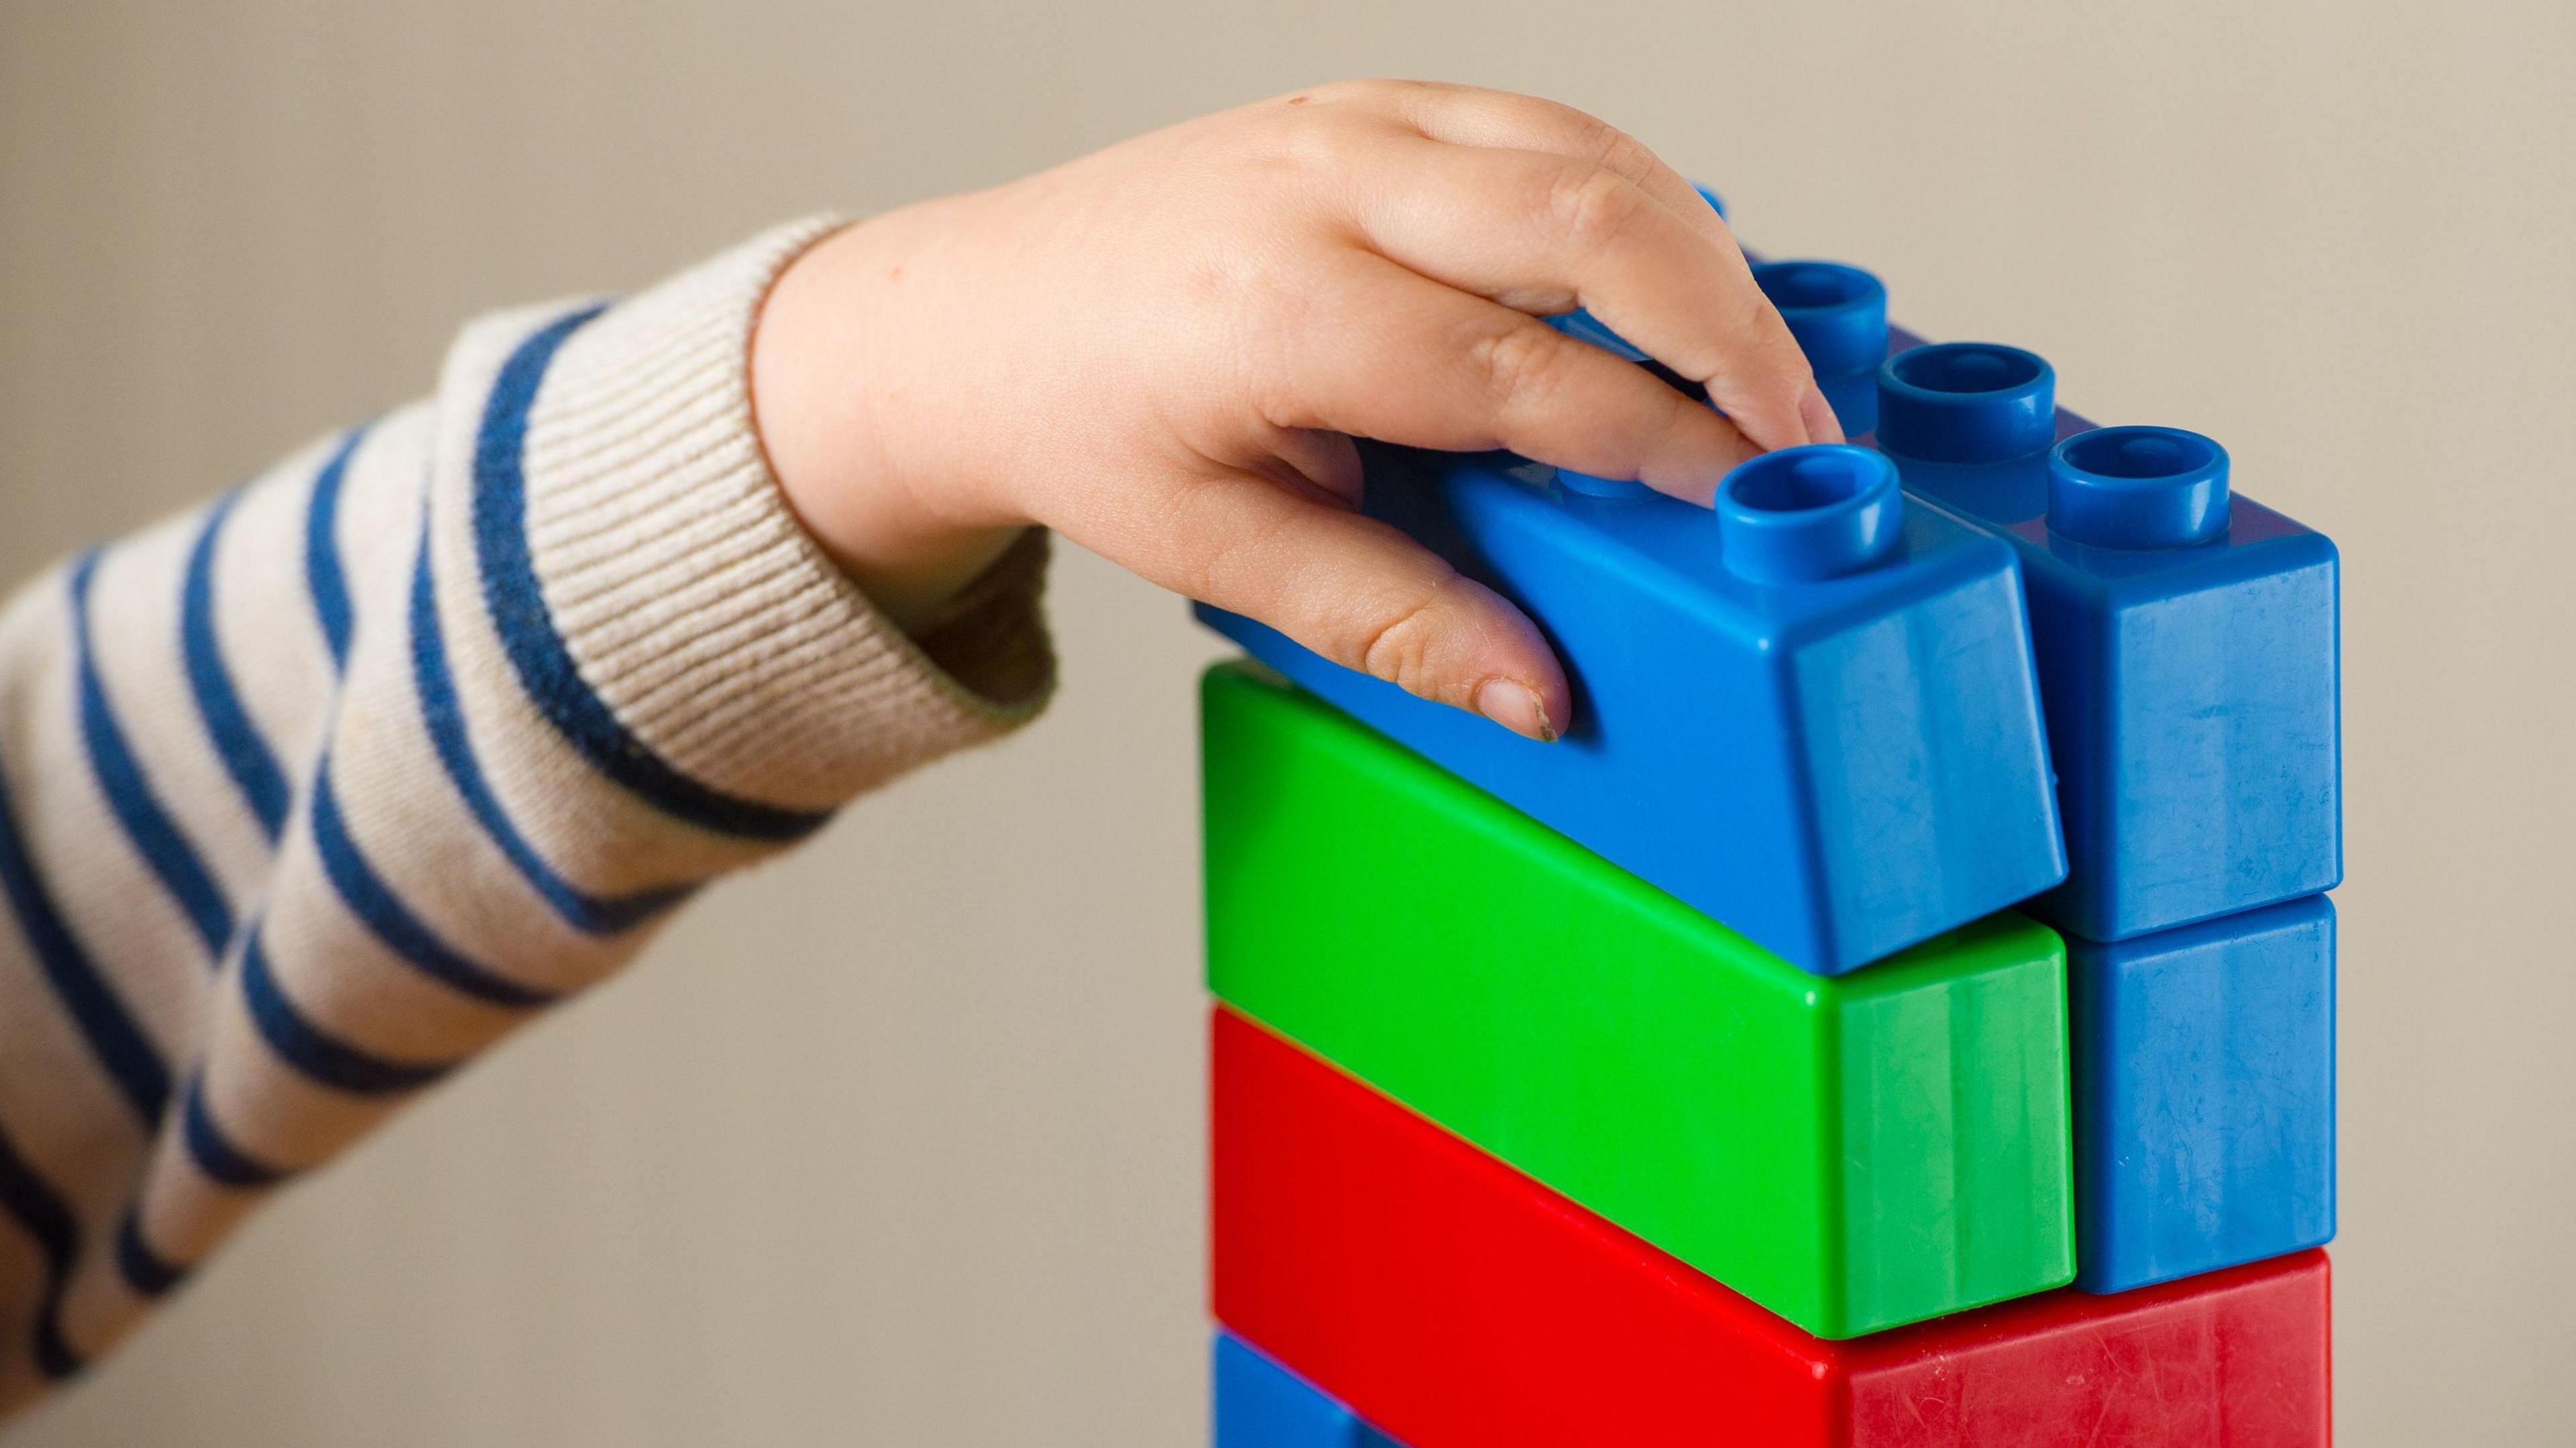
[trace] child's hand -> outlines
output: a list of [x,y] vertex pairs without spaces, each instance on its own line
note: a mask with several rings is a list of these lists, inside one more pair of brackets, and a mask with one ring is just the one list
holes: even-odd
[[[829,239],[790,267],[767,304],[755,344],[754,394],[762,434],[793,505],[822,543],[899,623],[918,619],[981,569],[1022,525],[1041,523],[1170,589],[1258,618],[1325,655],[1536,737],[1552,737],[1572,713],[1564,674],[1526,617],[1392,529],[1355,513],[1362,478],[1350,433],[1440,449],[1498,448],[1704,502],[1729,467],[1758,451],[1841,436],[1798,351],[1715,212],[1643,146],[1580,112],[1528,97],[1432,84],[1362,83],[1329,86],[1173,127],[994,190],[890,212]],[[1706,390],[1723,418],[1634,367],[1534,320],[1579,305]]]

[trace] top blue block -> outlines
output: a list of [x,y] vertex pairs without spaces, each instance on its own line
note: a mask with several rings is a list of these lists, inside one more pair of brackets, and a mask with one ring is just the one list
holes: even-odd
[[2065,884],[2026,907],[2048,923],[2086,940],[2118,941],[2325,890],[2341,881],[2338,556],[2327,538],[2232,491],[2227,453],[2205,436],[2163,427],[2100,428],[2055,406],[2055,373],[2042,358],[1987,342],[1932,345],[1885,325],[1886,293],[1868,273],[1829,262],[1780,262],[1755,269],[1809,355],[1846,428],[1896,461],[1907,493],[2014,549],[2027,592],[2070,867]]
[[1204,607],[1201,616],[1273,668],[1433,760],[1814,974],[1840,974],[2051,887],[2065,870],[2021,588],[2011,548],[1929,508],[1906,505],[1885,459],[1862,448],[1797,449],[1756,460],[1731,474],[1712,512],[1631,485],[1571,476],[1503,454],[1459,456],[1368,446],[1367,507],[1521,605],[1549,637],[1573,680],[1577,712],[1562,741],[1543,745],[1326,661],[1252,621]]

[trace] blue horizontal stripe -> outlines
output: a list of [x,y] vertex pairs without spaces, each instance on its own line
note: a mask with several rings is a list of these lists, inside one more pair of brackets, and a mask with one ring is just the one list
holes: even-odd
[[529,885],[570,927],[590,935],[614,935],[669,911],[694,893],[694,886],[678,886],[623,896],[596,896],[581,891],[557,872],[522,834],[493,791],[475,755],[447,657],[436,600],[426,522],[413,576],[409,612],[415,682],[428,732],[448,776],[482,828]]
[[175,824],[153,790],[106,695],[93,648],[89,600],[100,555],[95,550],[76,561],[70,581],[81,731],[94,777],[128,839],[196,929],[209,963],[218,962],[230,943],[234,922],[231,908],[194,847]]
[[263,1162],[234,1145],[212,1116],[201,1078],[190,1082],[182,1109],[182,1138],[192,1160],[208,1178],[223,1185],[244,1189],[268,1188],[287,1179],[291,1172]]
[[19,1151],[4,1131],[0,1131],[0,1209],[19,1224],[43,1257],[44,1284],[32,1333],[32,1351],[40,1371],[57,1380],[75,1375],[84,1366],[81,1357],[61,1334],[59,1304],[79,1253],[79,1227],[68,1204]]
[[452,1069],[453,1063],[421,1065],[393,1062],[346,1043],[311,1023],[287,996],[274,978],[259,931],[253,930],[247,939],[240,966],[245,1001],[255,1027],[280,1060],[318,1084],[361,1095],[386,1095],[412,1090],[437,1080]]
[[558,995],[502,977],[456,950],[420,919],[378,875],[350,835],[338,800],[327,753],[316,768],[309,819],[318,857],[343,904],[391,952],[426,975],[475,998],[507,1008],[528,1008],[552,1003]]
[[349,460],[367,433],[367,426],[350,429],[315,478],[306,512],[304,562],[308,590],[336,670],[345,674],[351,645],[353,612],[347,583],[339,555],[336,534],[338,507]]
[[550,362],[566,339],[605,308],[593,307],[566,315],[526,339],[505,362],[492,389],[478,434],[474,460],[473,524],[486,607],[523,689],[569,743],[597,770],[665,813],[710,831],[748,839],[789,842],[810,834],[829,820],[830,812],[792,809],[727,794],[685,775],[632,735],[582,678],[542,595],[525,529],[527,503],[523,456],[530,414]]
[[214,566],[223,529],[239,498],[238,491],[220,500],[211,510],[192,547],[183,583],[181,634],[187,674],[202,721],[224,767],[272,845],[279,839],[290,804],[290,786],[277,757],[244,708],[222,652],[215,617]]
[[189,1268],[163,1259],[143,1237],[138,1210],[130,1207],[120,1220],[115,1243],[115,1258],[121,1277],[139,1294],[149,1299],[163,1296],[185,1279]]
[[23,843],[4,770],[0,772],[0,886],[43,975],[104,1070],[147,1130],[156,1128],[171,1090],[167,1067],[133,1015],[69,930]]

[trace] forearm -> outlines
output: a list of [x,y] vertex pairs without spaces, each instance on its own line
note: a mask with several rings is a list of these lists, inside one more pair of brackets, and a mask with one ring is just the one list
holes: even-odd
[[11,1381],[26,1387],[102,1352],[277,1184],[326,1161],[402,1101],[545,1007],[615,969],[696,885],[805,837],[851,795],[940,753],[1000,734],[1036,711],[1052,677],[1034,607],[1043,544],[1033,539],[907,634],[873,606],[801,527],[776,486],[753,423],[748,358],[756,312],[775,272],[822,228],[790,228],[618,305],[538,308],[477,323],[452,351],[434,401],[302,454],[223,505],[131,540],[30,587],[0,632],[0,771],[18,863],[0,941],[0,1125],[11,1151],[0,1198],[32,1251],[2,1264]]

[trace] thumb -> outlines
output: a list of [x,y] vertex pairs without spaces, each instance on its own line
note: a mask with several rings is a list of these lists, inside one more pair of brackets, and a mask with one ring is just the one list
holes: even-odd
[[1109,530],[1098,540],[1074,538],[1155,583],[1266,624],[1326,658],[1393,683],[1418,696],[1469,710],[1527,737],[1553,741],[1572,719],[1571,694],[1564,672],[1535,625],[1517,608],[1389,525],[1249,472],[1224,471],[1172,480],[1168,497],[1134,496],[1137,517],[1154,525]]

